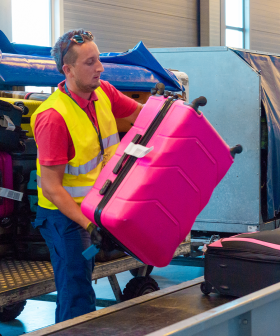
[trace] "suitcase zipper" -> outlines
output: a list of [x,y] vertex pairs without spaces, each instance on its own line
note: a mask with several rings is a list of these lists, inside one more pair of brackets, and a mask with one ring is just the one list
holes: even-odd
[[[232,249],[225,249],[224,247],[223,251],[217,250],[213,248],[209,248],[208,246],[208,254],[224,256],[225,257],[229,256],[230,257],[240,259],[244,259],[240,257],[233,253],[230,253],[232,251],[237,251],[241,253],[261,254],[263,255],[275,257],[279,257],[280,259],[280,255],[275,253],[268,253],[260,251],[261,252],[254,252],[251,250],[240,249],[236,250]],[[228,252],[227,254],[222,253],[225,251]]]
[[[140,259],[129,250],[122,244],[102,225],[101,220],[101,215],[104,208],[111,198],[119,186],[138,158],[130,156],[126,161],[120,172],[117,177],[114,181],[106,191],[107,191],[103,198],[98,205],[95,210],[94,217],[95,221],[101,229],[102,229],[107,233],[111,240],[113,240],[116,244],[120,246],[131,255],[135,258],[141,261]],[[156,116],[139,142],[139,145],[146,146],[161,123],[174,102],[177,100],[172,97],[167,99]]]

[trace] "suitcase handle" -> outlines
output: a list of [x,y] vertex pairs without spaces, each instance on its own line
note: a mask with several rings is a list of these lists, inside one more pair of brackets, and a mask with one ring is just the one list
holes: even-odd
[[[128,156],[126,153],[124,153],[117,163],[113,170],[113,171],[114,174],[118,174],[121,169],[121,168],[123,164],[123,163]],[[137,144],[141,138],[142,136],[140,134],[136,134],[132,141],[131,142],[135,144]]]

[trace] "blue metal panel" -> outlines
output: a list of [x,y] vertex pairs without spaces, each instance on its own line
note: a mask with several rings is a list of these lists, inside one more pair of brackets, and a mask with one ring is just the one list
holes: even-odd
[[200,108],[207,118],[230,147],[240,143],[243,147],[243,153],[237,155],[234,163],[225,177],[214,191],[209,203],[199,215],[193,227],[194,230],[226,232],[245,232],[258,225],[262,222],[260,214],[260,106],[261,102],[260,93],[260,76],[244,61],[231,50],[226,47],[210,47],[206,48],[184,48],[150,49],[152,53],[164,67],[172,67],[188,74],[190,85],[190,101],[202,95],[206,97],[208,101],[207,106]]

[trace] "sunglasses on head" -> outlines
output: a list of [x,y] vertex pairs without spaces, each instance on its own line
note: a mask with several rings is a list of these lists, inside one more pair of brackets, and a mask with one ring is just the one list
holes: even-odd
[[77,44],[83,44],[85,41],[85,37],[84,39],[85,35],[89,40],[93,40],[94,37],[93,36],[91,32],[87,31],[88,32],[81,33],[77,35],[72,36],[69,40],[67,45],[62,54],[61,61],[61,66],[63,66],[63,59],[66,54],[70,48],[71,42],[75,42]]

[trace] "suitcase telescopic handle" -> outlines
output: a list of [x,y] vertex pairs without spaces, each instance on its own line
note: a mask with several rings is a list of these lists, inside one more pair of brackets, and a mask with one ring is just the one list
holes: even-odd
[[152,95],[159,94],[159,95],[163,95],[165,90],[165,85],[162,83],[157,83],[154,89],[153,87],[151,90]]
[[235,146],[230,149],[230,153],[233,158],[235,158],[236,153],[237,154],[239,154],[243,151],[243,147],[239,144]]
[[22,115],[27,115],[29,112],[29,108],[27,106],[26,107],[22,101],[18,101],[14,103],[15,106],[20,108],[22,112]]
[[[1,169],[0,171],[0,186],[2,189],[3,185],[3,177]],[[3,197],[0,197],[0,205],[3,205]]]

